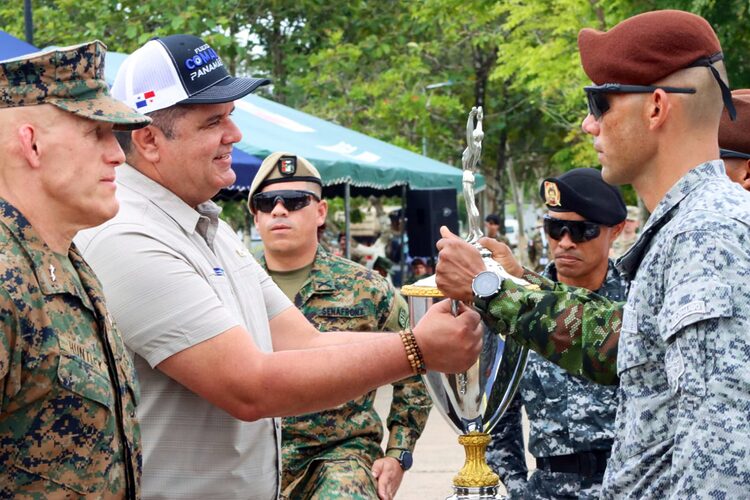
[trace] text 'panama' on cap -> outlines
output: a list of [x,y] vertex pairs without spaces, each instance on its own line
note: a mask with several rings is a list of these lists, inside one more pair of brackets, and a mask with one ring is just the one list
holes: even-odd
[[104,78],[104,65],[106,46],[99,40],[68,47],[51,49],[0,62],[0,108],[6,108],[37,105],[46,103],[82,117],[98,121],[113,123],[117,129],[133,129],[142,127],[152,122],[149,118],[135,112],[111,96]]

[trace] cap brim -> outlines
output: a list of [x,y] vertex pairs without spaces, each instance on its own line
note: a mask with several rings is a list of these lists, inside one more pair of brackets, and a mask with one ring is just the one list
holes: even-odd
[[52,99],[45,101],[63,110],[91,120],[106,122],[114,124],[114,128],[118,130],[133,130],[145,127],[151,123],[151,118],[134,111],[125,104],[109,96],[101,96],[91,99]]
[[270,79],[262,78],[245,78],[227,77],[214,85],[178,103],[179,104],[210,104],[230,102],[241,98],[253,92],[260,87],[271,83]]

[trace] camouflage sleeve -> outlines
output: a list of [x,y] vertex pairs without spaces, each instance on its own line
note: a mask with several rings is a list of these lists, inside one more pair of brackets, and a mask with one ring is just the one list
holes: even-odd
[[[15,309],[10,298],[6,295],[4,290],[0,290],[0,387],[7,388],[6,378],[9,374],[10,370],[11,355],[16,329],[15,316]],[[5,399],[5,389],[0,394],[0,413],[2,413],[3,407],[3,402]]]
[[615,302],[587,290],[556,283],[552,289],[533,290],[522,287],[509,280],[503,280],[501,295],[492,300],[485,314],[485,319],[495,332],[506,332],[518,341],[574,375],[582,376],[599,384],[614,385],[618,384],[617,371],[617,352],[624,302]]
[[[389,434],[386,450],[399,449],[413,451],[416,442],[425,427],[432,404],[425,385],[420,376],[415,376],[393,383],[393,397],[387,423]],[[383,330],[398,331],[407,327],[409,323],[408,308],[405,301],[401,295],[394,291],[392,297],[392,307],[385,324]]]
[[525,457],[523,438],[521,409],[522,405],[520,396],[516,395],[509,406],[506,412],[501,418],[496,427],[486,453],[487,461],[490,466],[499,476],[511,497],[519,495],[525,488],[528,472]]

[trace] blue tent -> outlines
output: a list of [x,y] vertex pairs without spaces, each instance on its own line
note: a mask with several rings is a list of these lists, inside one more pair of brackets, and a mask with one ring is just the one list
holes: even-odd
[[10,59],[30,53],[34,52],[38,50],[36,47],[14,37],[4,31],[0,30],[0,60]]

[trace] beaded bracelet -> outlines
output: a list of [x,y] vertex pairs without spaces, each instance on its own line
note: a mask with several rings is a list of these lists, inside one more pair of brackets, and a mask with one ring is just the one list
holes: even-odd
[[420,375],[426,373],[426,368],[421,350],[418,345],[413,331],[410,329],[400,331],[399,335],[404,346],[408,360],[414,374]]

